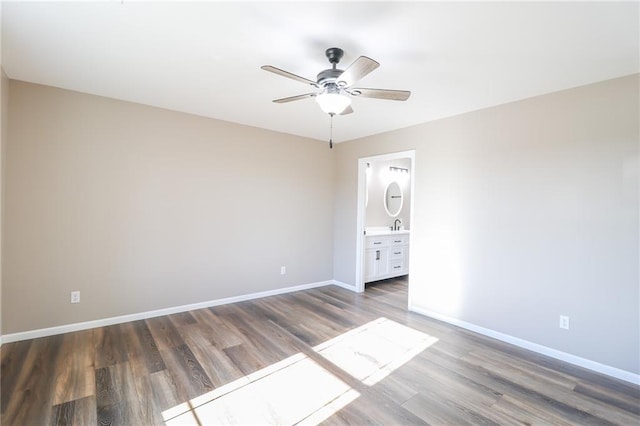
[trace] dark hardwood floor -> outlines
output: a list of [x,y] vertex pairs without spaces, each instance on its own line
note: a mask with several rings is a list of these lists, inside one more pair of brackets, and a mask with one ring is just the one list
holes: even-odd
[[365,294],[357,294],[332,286],[101,328],[2,345],[1,420],[3,425],[180,424],[386,424],[519,424],[640,425],[640,390],[635,386],[536,354],[406,311],[407,283],[402,278],[369,285]]

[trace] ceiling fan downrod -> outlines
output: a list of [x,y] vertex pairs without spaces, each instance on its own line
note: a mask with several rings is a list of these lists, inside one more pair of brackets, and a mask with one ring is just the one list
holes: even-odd
[[330,114],[330,135],[329,146],[331,150],[333,147],[332,139],[333,125],[333,118],[335,114],[331,113]]

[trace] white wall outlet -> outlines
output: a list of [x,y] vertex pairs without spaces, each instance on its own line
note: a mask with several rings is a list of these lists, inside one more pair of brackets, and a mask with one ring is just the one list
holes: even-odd
[[80,291],[72,291],[71,294],[71,303],[80,303]]
[[281,275],[285,275],[286,273],[286,266],[281,266],[281,270],[280,271]]
[[566,329],[567,331],[570,327],[570,318],[567,316],[565,316],[561,315],[559,319],[559,327],[562,329]]

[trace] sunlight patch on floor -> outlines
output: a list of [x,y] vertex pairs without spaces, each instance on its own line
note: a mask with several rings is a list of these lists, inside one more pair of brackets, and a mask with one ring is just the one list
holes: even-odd
[[324,420],[357,398],[360,394],[303,354],[298,354],[248,376],[244,382],[236,381],[194,399],[164,412],[163,415],[167,425],[241,424],[293,424],[305,420],[305,423],[316,424]]
[[[163,418],[167,425],[188,425],[275,424],[317,424],[327,419],[359,397],[359,393],[306,355],[299,353],[288,358],[164,411]],[[321,356],[366,385],[372,386],[436,342],[437,338],[382,317],[338,336],[313,348]]]
[[436,342],[437,338],[385,318],[381,318],[359,327],[321,344],[313,348],[321,355],[365,384],[371,386],[378,382],[421,352]]

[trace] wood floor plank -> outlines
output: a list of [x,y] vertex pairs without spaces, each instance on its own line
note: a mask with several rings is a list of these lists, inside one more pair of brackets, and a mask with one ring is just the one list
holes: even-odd
[[52,410],[51,425],[54,426],[68,426],[73,424],[75,415],[74,411],[75,407],[75,401],[69,401],[64,403],[54,406]]
[[[341,424],[354,424],[405,425],[422,425],[427,424],[424,420],[402,406],[394,403],[394,402],[372,389],[364,389],[360,391],[360,396],[338,413],[337,415],[347,421],[338,422]],[[342,411],[354,413],[350,416],[342,417]]]
[[293,303],[305,307],[308,311],[313,312],[318,316],[334,324],[339,325],[341,329],[352,329],[362,324],[353,314],[342,309],[313,297],[310,295],[303,292],[298,292],[291,295]]
[[487,362],[491,362],[508,366],[511,372],[528,377],[533,380],[537,380],[549,384],[553,384],[570,390],[575,388],[577,384],[577,380],[567,375],[535,364],[528,361],[511,357],[498,350],[494,350],[486,347],[485,348],[475,349],[469,352],[465,357],[473,356],[483,359]]
[[55,370],[51,367],[55,365],[63,340],[63,335],[35,339],[30,347],[21,369],[20,374],[14,389],[2,389],[2,392],[15,393],[15,398],[11,398],[7,405],[6,411],[2,416],[2,423],[11,425],[32,424],[39,423],[41,418],[47,424],[52,412],[52,401],[54,397],[55,379]]
[[296,350],[289,348],[285,345],[278,344],[281,339],[277,331],[271,328],[268,321],[255,321],[244,306],[240,305],[228,305],[226,310],[228,319],[234,326],[238,330],[242,333],[245,341],[252,347],[258,350],[254,351],[260,355],[262,361],[269,364],[277,362],[294,354]]
[[93,344],[93,329],[64,334],[62,346],[56,365],[56,378],[53,404],[56,405],[90,396],[95,395],[94,354],[95,348]]
[[124,425],[128,424],[125,412],[121,404],[111,404],[113,405],[99,406],[97,409],[97,424],[101,426],[109,426]]
[[198,320],[198,331],[201,332],[204,337],[208,339],[211,344],[221,349],[241,344],[244,342],[239,331],[235,330],[215,313],[214,308],[210,308],[206,309],[201,309],[192,312],[193,316]]
[[640,415],[640,398],[624,393],[615,393],[594,384],[587,384],[579,383],[575,386],[574,391],[580,394],[590,397],[603,403],[629,412],[635,415]]
[[184,402],[213,390],[215,387],[195,356],[191,350],[185,343],[174,348],[160,350],[164,359],[169,368],[172,373],[179,390],[179,398]]
[[[149,398],[152,390],[146,385],[141,376],[138,382],[133,374],[132,363],[137,362],[134,360],[116,364],[108,367],[109,372],[114,389],[118,391],[115,399],[115,403],[108,407],[107,412],[117,412],[117,418],[122,420],[123,424],[142,425],[151,424],[158,419],[156,415],[156,408],[153,404],[153,400]],[[138,364],[138,370],[142,365]]]
[[[311,346],[315,346],[344,332],[344,329],[339,329],[334,325],[312,312],[308,315],[301,316],[297,315],[293,322],[291,317],[285,314],[267,316],[273,318],[273,322],[284,328]],[[266,312],[276,312],[285,313],[289,311],[288,304],[283,301],[272,299],[256,302],[254,309],[257,311]]]
[[521,424],[534,425],[570,426],[575,424],[551,413],[534,404],[530,404],[518,398],[514,398],[509,395],[503,395],[491,408],[496,411],[513,418]]
[[197,323],[197,321],[190,312],[182,312],[174,314],[168,316],[169,318],[174,324],[177,327],[192,325]]
[[93,330],[93,336],[95,347],[95,359],[94,363],[96,368],[101,368],[121,362],[127,361],[128,354],[125,341],[122,337],[121,329],[120,325],[114,325],[110,326],[102,327]]
[[144,419],[147,424],[163,424],[162,411],[159,402],[155,397],[149,371],[147,367],[147,360],[139,357],[130,357],[129,364],[133,382],[128,398],[132,398],[139,409],[139,416]]
[[95,383],[96,389],[95,394],[97,407],[103,407],[115,404],[118,400],[118,391],[115,387],[109,368],[110,367],[103,367],[95,370]]
[[[330,286],[56,336],[2,345],[1,394],[2,404],[0,422],[7,425],[178,424],[183,421],[206,423],[206,417],[197,417],[216,405],[211,418],[234,423],[234,417],[225,413],[223,404],[232,400],[241,407],[258,410],[261,421],[288,424],[302,419],[301,424],[446,424],[621,425],[640,424],[640,387],[577,367],[407,311],[407,280],[403,278],[372,283],[362,295]],[[321,393],[304,379],[311,371],[348,391],[319,410],[308,398]],[[286,384],[293,381],[305,396],[304,404],[288,407],[295,402]]]
[[414,386],[420,391],[427,387],[438,389],[439,392],[446,393],[450,395],[458,395],[458,399],[468,400],[470,406],[475,406],[479,405],[490,406],[499,400],[504,394],[490,387],[453,373],[439,367],[436,362],[425,362],[425,358],[413,359],[397,371],[398,376],[403,378],[408,383],[412,383],[413,377],[420,377],[420,382]]
[[169,370],[166,369],[150,374],[149,379],[152,389],[153,394],[152,395],[157,407],[160,409],[161,413],[182,403],[186,401],[186,397],[180,395],[180,391],[176,382]]
[[430,392],[426,394],[419,393],[401,405],[406,409],[421,419],[428,424],[437,424],[474,425],[480,424],[485,425],[498,425],[498,423],[486,418],[462,405],[458,404],[455,400],[442,399],[438,397],[436,392]]
[[158,349],[168,349],[177,347],[185,343],[172,321],[166,316],[158,317],[147,319],[145,321],[153,337]]
[[154,338],[145,321],[141,320],[120,325],[126,342],[129,358],[137,358],[143,361],[146,368],[149,373],[160,371],[166,368]]
[[70,401],[54,406],[50,424],[53,426],[76,426],[93,425],[97,424],[97,412],[94,395],[83,398]]
[[392,374],[376,385],[377,391],[385,395],[399,405],[401,405],[407,401],[412,397],[418,394],[418,391],[405,381]]
[[215,387],[219,387],[241,378],[244,374],[223,351],[212,345],[198,333],[192,333],[184,338],[188,345]]
[[223,349],[224,352],[242,372],[246,375],[253,373],[266,367],[270,364],[262,360],[262,357],[258,357],[243,344],[233,346]]
[[[27,340],[3,345],[0,349],[2,359],[0,373],[0,389],[11,390],[15,389],[20,375],[23,371],[21,367],[34,340]],[[5,413],[11,392],[6,391],[1,393],[1,408],[0,413]]]

